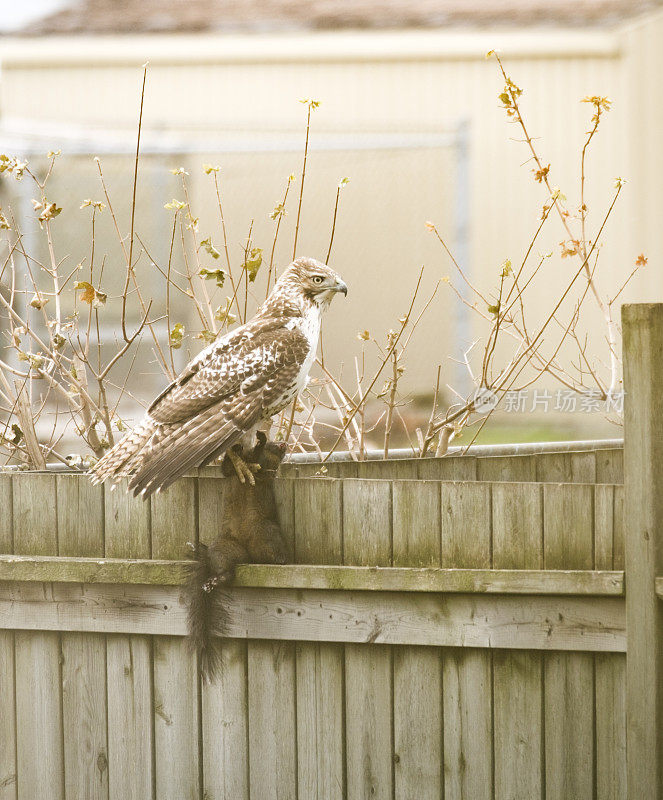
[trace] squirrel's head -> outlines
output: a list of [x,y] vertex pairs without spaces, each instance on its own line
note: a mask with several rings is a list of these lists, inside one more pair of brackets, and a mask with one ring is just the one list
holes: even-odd
[[245,456],[247,462],[259,464],[261,469],[257,474],[257,478],[266,473],[275,473],[283,459],[287,450],[287,446],[285,442],[278,442],[268,441],[264,432],[258,431],[256,435],[257,439],[257,443]]
[[[257,464],[261,467],[255,474],[256,480],[273,478],[287,451],[286,442],[270,442],[262,431],[256,433],[256,444],[249,450],[243,452],[242,457],[248,464]],[[228,458],[224,458],[222,465],[223,472],[226,477],[232,477],[236,475],[234,468]]]

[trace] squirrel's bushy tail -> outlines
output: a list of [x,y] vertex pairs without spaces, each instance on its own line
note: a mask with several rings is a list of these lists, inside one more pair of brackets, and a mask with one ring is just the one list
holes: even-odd
[[222,672],[223,664],[221,637],[224,632],[225,616],[220,589],[212,560],[207,546],[201,543],[194,547],[194,559],[191,563],[189,574],[185,586],[188,628],[188,641],[190,650],[198,654],[201,673],[205,680],[212,681]]

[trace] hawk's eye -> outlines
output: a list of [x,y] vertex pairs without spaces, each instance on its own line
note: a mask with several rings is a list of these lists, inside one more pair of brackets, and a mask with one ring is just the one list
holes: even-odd
[[322,277],[324,276],[316,275],[312,277],[312,279],[313,283],[318,284],[324,283],[323,282],[324,278]]

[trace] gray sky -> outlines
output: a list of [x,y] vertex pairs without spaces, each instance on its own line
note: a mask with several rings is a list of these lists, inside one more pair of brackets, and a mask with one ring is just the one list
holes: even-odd
[[29,0],[25,2],[17,2],[17,0],[0,0],[0,33],[18,30],[30,22],[60,9],[68,5],[72,5],[75,0]]

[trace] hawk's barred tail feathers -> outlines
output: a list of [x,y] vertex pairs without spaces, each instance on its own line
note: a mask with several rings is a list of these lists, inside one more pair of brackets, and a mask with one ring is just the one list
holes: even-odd
[[129,484],[129,489],[136,496],[141,493],[148,496],[158,489],[165,489],[186,471],[199,466],[215,457],[218,451],[223,452],[237,442],[245,432],[232,421],[224,418],[218,419],[220,415],[218,408],[213,407],[195,420],[172,431],[154,448],[154,453],[146,458],[137,469]]
[[96,485],[110,478],[115,482],[129,475],[135,463],[153,436],[157,427],[151,419],[147,418],[101,458],[94,467],[91,482]]

